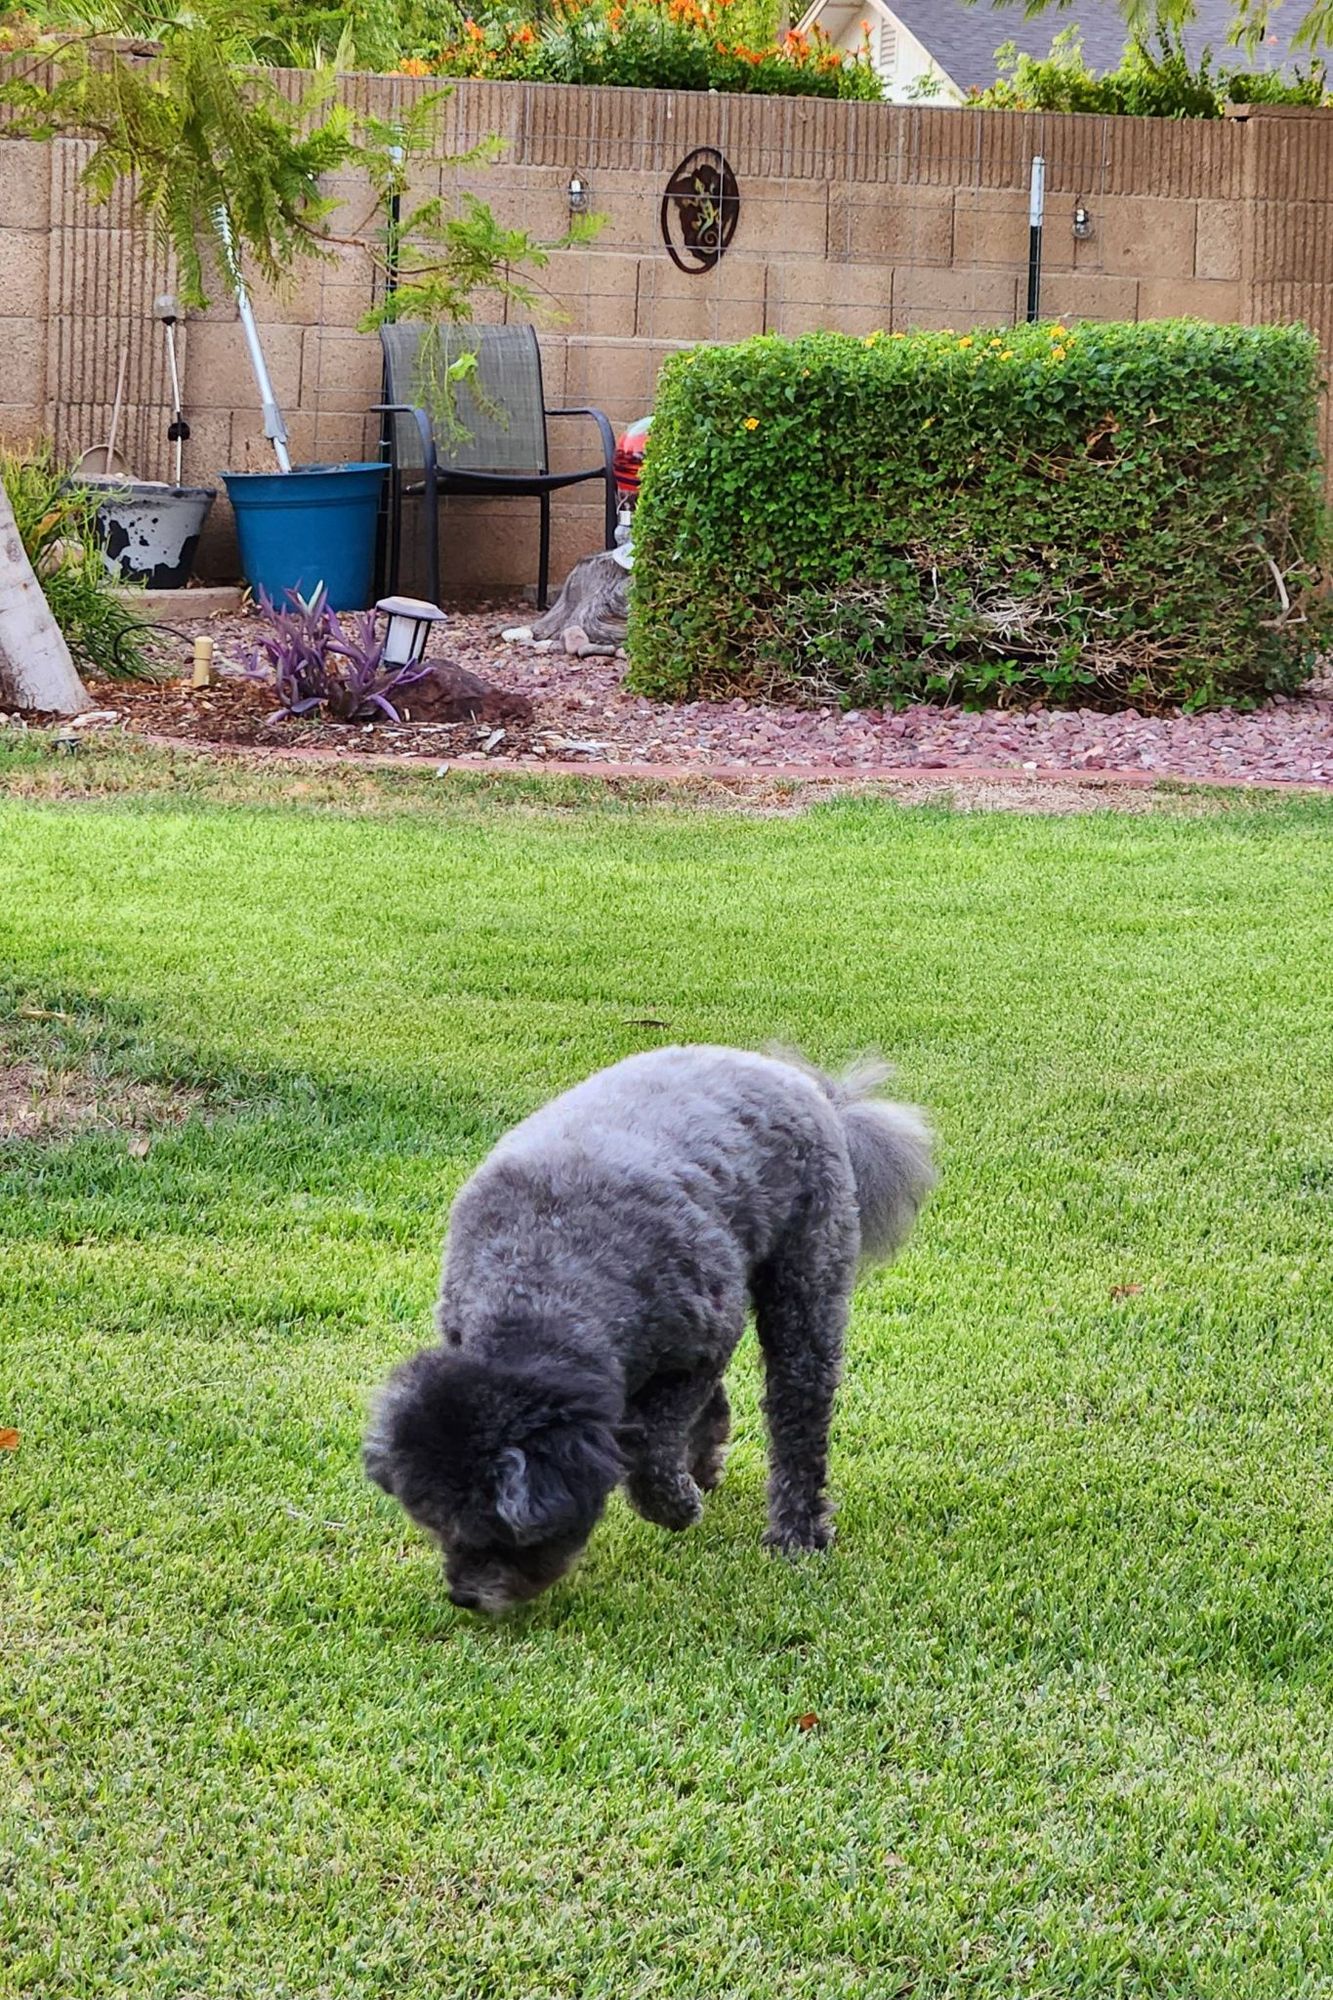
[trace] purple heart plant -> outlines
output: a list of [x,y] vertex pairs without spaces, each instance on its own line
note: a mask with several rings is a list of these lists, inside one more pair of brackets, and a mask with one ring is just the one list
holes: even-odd
[[287,592],[287,605],[278,609],[263,591],[259,602],[269,629],[258,638],[246,675],[272,687],[280,705],[271,719],[305,717],[321,711],[333,719],[348,722],[381,718],[395,723],[402,719],[392,700],[431,673],[430,665],[384,665],[385,634],[377,632],[373,613],[338,614],[330,610],[322,584],[308,601],[294,591]]

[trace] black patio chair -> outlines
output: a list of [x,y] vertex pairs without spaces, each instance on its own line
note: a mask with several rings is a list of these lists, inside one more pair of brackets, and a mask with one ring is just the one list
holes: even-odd
[[[616,522],[613,431],[605,414],[593,408],[548,409],[544,402],[540,350],[531,326],[428,327],[403,321],[381,328],[384,363],[384,444],[390,463],[388,572],[391,590],[397,591],[402,549],[402,500],[420,497],[428,597],[438,603],[440,594],[439,495],[535,497],[541,509],[537,606],[547,608],[552,492],[597,479],[605,485],[605,547],[613,547]],[[571,472],[551,471],[547,435],[547,418],[588,418],[597,426],[602,450],[599,464]],[[476,356],[475,375],[455,385],[450,404],[443,401],[446,369],[464,353]]]

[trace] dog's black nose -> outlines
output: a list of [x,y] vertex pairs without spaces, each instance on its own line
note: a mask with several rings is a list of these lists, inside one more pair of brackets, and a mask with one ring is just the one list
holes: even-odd
[[480,1609],[480,1599],[474,1594],[465,1590],[459,1590],[451,1587],[448,1594],[451,1602],[456,1606],[463,1609],[474,1611]]

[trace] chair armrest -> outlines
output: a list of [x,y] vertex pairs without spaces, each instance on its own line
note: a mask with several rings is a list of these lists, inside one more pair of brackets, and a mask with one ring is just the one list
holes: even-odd
[[423,465],[427,474],[433,477],[437,470],[437,455],[432,424],[428,414],[422,407],[396,403],[377,403],[370,406],[372,413],[382,413],[399,414],[412,417],[416,422],[423,449]]
[[614,470],[615,439],[609,419],[601,410],[590,407],[549,409],[544,413],[549,417],[584,417],[592,419],[596,424],[601,435],[607,477],[612,479]]

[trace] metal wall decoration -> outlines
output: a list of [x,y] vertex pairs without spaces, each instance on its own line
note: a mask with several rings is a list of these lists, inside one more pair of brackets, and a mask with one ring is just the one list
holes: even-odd
[[737,226],[740,200],[736,179],[725,157],[716,148],[702,147],[690,152],[672,174],[661,202],[661,227],[663,239],[672,260],[683,271],[700,274],[713,269],[731,242]]

